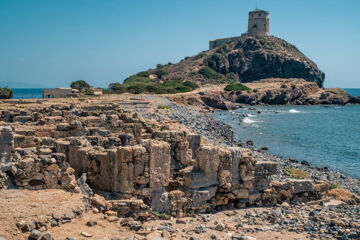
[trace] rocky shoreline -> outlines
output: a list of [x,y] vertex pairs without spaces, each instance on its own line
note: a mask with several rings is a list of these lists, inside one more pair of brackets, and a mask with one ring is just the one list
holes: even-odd
[[[210,115],[196,111],[194,109],[179,105],[171,101],[165,101],[172,109],[166,115],[150,114],[144,114],[145,117],[159,120],[161,118],[167,117],[184,125],[191,130],[207,138],[212,144],[223,144],[231,146],[235,146],[239,144],[238,139],[234,139],[232,127],[220,121],[213,119]],[[289,176],[284,169],[287,167],[298,168],[306,172],[309,177],[318,180],[325,180],[335,184],[339,184],[346,189],[360,195],[360,179],[357,179],[340,172],[331,170],[327,167],[319,167],[312,165],[308,162],[304,161],[298,161],[295,159],[288,159],[266,153],[266,150],[257,149],[251,146],[244,145],[243,147],[251,149],[259,158],[280,163],[280,167],[277,173],[273,178],[276,180],[280,181]],[[249,107],[254,108],[254,106],[250,106]]]
[[[271,228],[276,231],[306,232],[310,235],[312,239],[328,238],[345,239],[358,239],[360,235],[359,225],[351,225],[350,229],[345,229],[349,220],[353,220],[359,216],[360,212],[358,205],[354,207],[349,207],[341,205],[337,206],[328,205],[322,201],[317,203],[304,205],[284,205],[267,212],[260,214],[256,212],[247,213],[244,220],[237,219],[240,223],[236,226],[243,226],[242,222],[254,224],[254,222],[266,224],[270,222],[274,224]],[[263,160],[277,162],[279,166],[276,174],[271,177],[274,181],[280,182],[287,178],[291,177],[287,170],[289,168],[299,169],[304,172],[310,178],[316,180],[324,180],[333,184],[338,185],[360,196],[360,180],[337,171],[333,171],[326,167],[321,168],[313,165],[305,161],[300,162],[294,159],[288,159],[278,156],[272,155],[263,150],[255,148],[251,146],[245,146],[253,151],[255,156]],[[217,121],[207,114],[201,113],[191,108],[180,106],[170,101],[167,103],[172,109],[160,118],[167,117],[183,124],[191,130],[207,138],[211,142],[215,144],[237,145],[237,140],[233,138],[233,132],[232,127],[222,122]],[[144,114],[145,117],[152,118],[159,120],[159,115]],[[267,231],[258,227],[257,229],[246,229],[246,232],[260,231]],[[303,221],[304,218],[311,220],[307,221]],[[194,124],[196,122],[201,124]]]

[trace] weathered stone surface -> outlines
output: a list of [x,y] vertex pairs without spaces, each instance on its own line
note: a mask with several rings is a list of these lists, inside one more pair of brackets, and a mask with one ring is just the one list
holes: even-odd
[[147,150],[149,154],[149,170],[150,184],[149,182],[151,188],[160,188],[168,185],[170,176],[170,165],[171,161],[170,150],[170,146],[168,143],[154,140],[149,140],[144,143],[144,145]]
[[14,149],[14,134],[12,128],[9,126],[1,126],[0,129],[0,171],[4,165],[6,165],[10,162],[10,158],[11,154]]
[[277,164],[276,162],[266,161],[257,161],[255,164],[255,175],[258,176],[267,176],[275,174],[277,170]]
[[205,174],[217,172],[220,162],[219,153],[218,155],[219,150],[220,149],[216,147],[211,145],[204,145],[199,147],[197,151],[196,150],[197,163],[196,167],[200,169],[205,172]]
[[170,208],[170,205],[168,193],[165,190],[161,189],[159,190],[155,190],[151,192],[151,208],[156,211],[161,212],[168,212]]
[[293,193],[296,194],[306,192],[313,192],[314,190],[314,186],[311,180],[307,179],[291,179],[290,182],[292,185],[294,190]]
[[208,187],[219,184],[218,183],[218,179],[217,174],[216,172],[207,174],[201,170],[195,170],[188,172],[184,173],[184,185],[189,188],[194,189]]

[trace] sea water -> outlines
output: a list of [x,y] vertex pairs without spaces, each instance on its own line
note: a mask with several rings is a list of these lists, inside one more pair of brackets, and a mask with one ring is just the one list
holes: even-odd
[[13,99],[35,99],[42,98],[42,88],[14,88],[10,89],[13,90]]
[[[236,137],[244,142],[248,140],[253,140],[255,146],[260,148],[266,146],[269,153],[281,156],[287,158],[293,158],[302,161],[304,160],[318,166],[327,166],[331,169],[346,173],[356,178],[360,178],[360,105],[347,105],[343,106],[333,105],[316,105],[314,106],[251,106],[232,111],[227,111],[217,112],[213,114],[214,118],[231,125],[234,129],[234,133]],[[360,96],[360,89],[346,89],[352,96]]]

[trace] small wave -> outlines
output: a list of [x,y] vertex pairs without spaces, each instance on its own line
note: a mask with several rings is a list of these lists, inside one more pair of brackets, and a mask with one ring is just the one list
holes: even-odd
[[245,117],[242,121],[244,122],[242,123],[251,124],[256,122],[258,121],[253,120],[248,117]]
[[247,114],[247,117],[255,117],[255,115],[251,114]]
[[302,111],[294,110],[296,109],[291,109],[290,108],[289,113],[300,113]]

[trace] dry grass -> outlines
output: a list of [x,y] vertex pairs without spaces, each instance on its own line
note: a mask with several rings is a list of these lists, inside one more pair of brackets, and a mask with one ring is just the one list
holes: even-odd
[[354,203],[355,201],[356,195],[342,188],[335,188],[329,191],[329,195],[335,198],[335,199],[350,203]]
[[285,171],[294,178],[297,179],[303,179],[308,178],[308,175],[303,171],[302,170],[289,167],[288,167],[284,169],[286,170]]

